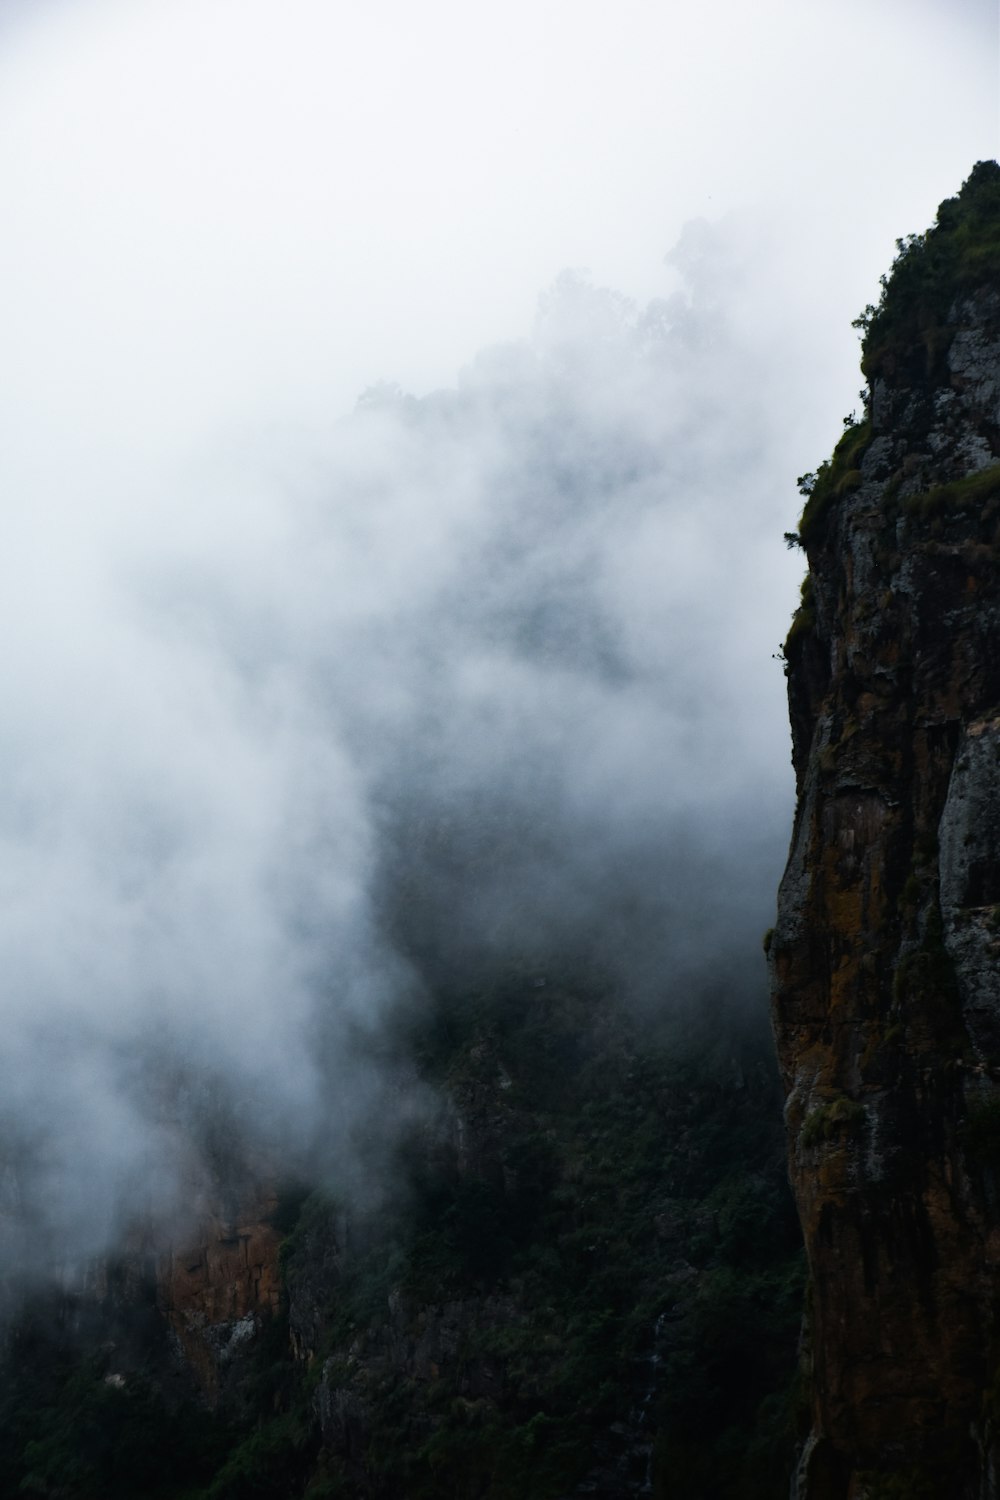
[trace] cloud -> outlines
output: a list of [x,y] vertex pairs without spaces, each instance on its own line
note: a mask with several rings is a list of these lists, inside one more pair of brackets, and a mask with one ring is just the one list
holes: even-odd
[[176,1216],[196,1182],[207,1109],[224,1101],[245,1153],[303,1168],[319,1140],[344,1142],[336,1171],[350,1176],[351,1134],[417,1105],[396,1077],[381,1076],[357,1045],[408,999],[443,984],[458,990],[498,964],[597,965],[638,1002],[679,1010],[720,989],[761,997],[756,949],[780,866],[790,791],[779,670],[770,655],[785,620],[779,604],[763,625],[761,601],[785,565],[770,466],[780,414],[754,377],[756,350],[733,326],[742,231],[700,224],[687,232],[677,258],[693,290],[647,308],[568,272],[544,296],[533,335],[477,355],[454,385],[417,400],[389,386],[367,391],[353,416],[316,433],[224,434],[143,479],[110,471],[79,512],[58,495],[14,513],[20,542],[4,559],[2,688],[9,707],[2,744],[0,958],[5,976],[7,1143],[21,1165],[17,1224],[86,1252],[103,1244],[138,1212]]
[[[791,795],[781,669],[771,658],[791,613],[798,570],[779,543],[796,510],[790,480],[821,457],[857,382],[849,319],[872,294],[896,234],[921,226],[969,167],[993,91],[965,33],[937,20],[925,44],[893,10],[864,9],[870,44],[831,6],[812,22],[774,0],[773,46],[753,52],[765,18],[729,6],[731,28],[635,0],[609,30],[604,6],[561,8],[374,5],[352,15],[302,0],[282,10],[226,1],[142,7],[96,2],[8,12],[0,170],[11,226],[0,247],[4,509],[0,572],[0,963],[5,1044],[0,1212],[7,1265],[104,1247],[139,1213],[170,1222],[205,1186],[220,1128],[260,1162],[311,1163],[321,1141],[335,1173],[350,1178],[358,1133],[420,1107],[412,1082],[363,1060],[391,1010],[515,956],[539,965],[598,962],[637,1002],[675,1011],[723,989],[758,1005],[759,944],[783,852]],[[928,114],[913,47],[933,49],[941,99]],[[843,81],[844,109],[814,108],[819,65]],[[871,109],[883,120],[883,156],[872,170]],[[583,260],[596,274],[555,272]]]

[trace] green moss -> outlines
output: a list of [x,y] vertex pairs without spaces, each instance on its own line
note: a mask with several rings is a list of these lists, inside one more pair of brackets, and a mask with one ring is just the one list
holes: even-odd
[[862,482],[862,474],[860,469],[855,467],[850,469],[838,480],[834,490],[834,498],[839,498],[858,488]]
[[797,641],[813,630],[816,623],[815,594],[813,580],[811,573],[804,578],[800,592],[800,603],[793,618],[784,647],[786,657],[790,647]]
[[864,1106],[845,1095],[839,1095],[810,1112],[803,1125],[800,1136],[801,1146],[809,1148],[839,1136],[857,1134],[863,1127],[865,1116]]
[[1000,464],[996,464],[964,478],[935,486],[928,490],[907,497],[903,502],[904,511],[926,519],[952,511],[956,512],[972,509],[983,509],[990,515],[1000,508]]
[[859,465],[865,449],[871,441],[872,429],[870,417],[858,422],[848,421],[830,459],[826,460],[815,473],[801,476],[799,482],[800,492],[807,497],[798,528],[801,543],[806,546],[818,536],[825,518],[833,504],[860,485],[862,477]]

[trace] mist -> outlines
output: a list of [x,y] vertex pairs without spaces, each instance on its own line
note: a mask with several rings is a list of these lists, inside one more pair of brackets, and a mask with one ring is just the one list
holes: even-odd
[[[760,947],[787,842],[792,792],[779,646],[795,603],[800,564],[781,544],[798,511],[793,482],[835,439],[854,348],[818,352],[815,302],[834,253],[824,241],[809,261],[790,209],[722,188],[717,206],[680,175],[669,215],[653,212],[653,156],[641,155],[642,214],[611,192],[585,215],[543,214],[544,173],[528,205],[509,196],[521,150],[478,128],[496,171],[473,168],[446,109],[429,103],[421,142],[449,159],[401,201],[392,144],[419,113],[394,6],[350,39],[411,101],[385,117],[339,53],[333,82],[305,52],[320,11],[299,5],[266,68],[267,7],[151,8],[144,30],[117,5],[49,6],[33,22],[9,12],[7,144],[0,168],[21,218],[2,255],[12,334],[5,362],[0,775],[3,1173],[0,1206],[6,1268],[83,1258],[115,1244],[139,1222],[182,1228],[212,1178],[217,1120],[261,1170],[322,1172],[349,1193],[428,1100],[404,1067],[376,1063],[385,1026],[444,986],[457,995],[505,963],[544,974],[590,967],[647,1014],[685,1016],[726,1001],[765,1017]],[[582,117],[575,84],[565,97],[536,59],[521,76],[534,102],[524,121],[583,184],[564,121]],[[936,144],[951,175],[906,204],[926,219],[972,165],[971,130]],[[310,128],[342,147],[328,104],[333,88],[351,151],[331,150],[330,182],[353,185],[338,212]],[[449,38],[444,65],[482,46],[443,5],[429,31]],[[494,291],[484,292],[480,213],[488,201]],[[587,7],[566,54],[580,58],[600,29]],[[829,329],[856,280],[830,274]],[[627,79],[607,86],[602,118],[627,109]],[[451,98],[475,116],[473,78],[464,75]],[[452,202],[457,182],[471,182],[460,229]],[[300,199],[319,196],[326,208],[303,219]],[[396,195],[390,223],[379,205],[386,182]],[[622,277],[564,269],[583,260]],[[542,58],[559,40],[546,17]],[[418,142],[399,146],[415,172]]]
[[82,518],[59,512],[45,528],[33,517],[4,583],[5,694],[20,710],[5,739],[3,958],[10,1067],[4,1090],[14,1130],[38,1142],[32,1214],[59,1213],[71,1238],[113,1235],[133,1178],[157,1185],[148,1213],[168,1213],[192,1175],[197,1134],[170,1092],[226,1091],[254,1149],[278,1154],[287,1171],[328,1140],[407,1113],[400,1083],[366,1071],[361,1043],[386,1014],[435,985],[472,985],[501,964],[597,966],[638,1004],[688,1007],[719,987],[760,999],[759,945],[779,868],[790,790],[776,649],[788,603],[763,620],[752,604],[764,577],[779,578],[781,504],[767,494],[779,417],[752,387],[756,347],[740,343],[725,310],[739,233],[698,228],[719,262],[708,290],[644,308],[568,272],[543,296],[532,336],[479,354],[452,388],[417,399],[387,385],[366,391],[353,414],[315,435],[234,433],[155,478],[138,517],[115,490]]

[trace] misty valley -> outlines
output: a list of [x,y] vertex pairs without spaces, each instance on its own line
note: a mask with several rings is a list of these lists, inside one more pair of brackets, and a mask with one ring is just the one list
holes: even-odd
[[[46,749],[20,767],[19,823],[9,834],[21,876],[5,961],[26,1002],[11,1031],[19,1062],[8,1071],[2,1215],[6,1333],[1,1456],[3,1492],[58,1496],[532,1496],[653,1494],[682,1479],[686,1494],[771,1495],[789,1469],[802,1412],[795,1368],[804,1270],[785,1168],[760,935],[771,916],[790,803],[782,728],[733,754],[730,737],[758,691],[744,664],[762,661],[778,704],[782,677],[760,639],[718,615],[735,557],[765,556],[774,539],[727,481],[734,464],[765,486],[767,465],[740,431],[698,453],[684,434],[718,425],[729,397],[705,338],[729,342],[734,383],[752,355],[700,289],[647,309],[568,274],[544,297],[532,340],[481,354],[457,387],[417,400],[387,385],[369,390],[312,461],[262,498],[235,565],[214,543],[232,502],[223,490],[212,523],[156,537],[154,548],[78,585],[82,646],[114,664],[80,706],[71,760]],[[708,548],[690,521],[699,496],[731,514],[728,535]]]
[[[864,32],[767,0],[780,26],[740,7],[685,14],[631,0],[612,27],[603,7],[344,6],[177,0],[167,7],[12,0],[0,9],[0,179],[11,202],[0,406],[4,473],[0,763],[0,1496],[102,1500],[997,1500],[1000,1450],[1000,165],[980,159],[925,232],[906,235],[856,322],[864,386],[840,428],[827,407],[843,382],[817,333],[868,271],[888,218],[969,147],[956,100],[986,6],[901,23],[864,8]],[[587,243],[606,246],[611,273],[556,269]],[[642,275],[634,243],[668,229],[674,248]],[[817,75],[838,79],[837,140],[814,94]],[[819,430],[839,432],[829,457],[793,481]],[[942,96],[928,112],[924,62]]]

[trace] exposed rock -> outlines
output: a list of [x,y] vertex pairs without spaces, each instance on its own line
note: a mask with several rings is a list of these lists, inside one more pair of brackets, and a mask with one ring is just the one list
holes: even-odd
[[282,1295],[278,1255],[281,1235],[271,1222],[277,1200],[272,1190],[263,1189],[248,1198],[232,1221],[207,1215],[186,1246],[167,1249],[157,1267],[157,1293],[159,1305],[205,1397],[214,1404],[236,1383],[242,1358],[247,1354],[263,1320],[276,1312]]
[[[800,1461],[795,1493],[810,1500],[859,1500],[890,1480],[896,1493],[977,1497],[995,1459],[990,1388],[998,1370],[995,1313],[1000,1285],[1000,1226],[990,1131],[978,1121],[1000,1119],[1000,934],[1000,468],[1000,286],[995,279],[968,285],[967,238],[1000,229],[1000,168],[982,163],[957,203],[942,205],[938,228],[902,255],[865,341],[871,388],[868,419],[819,476],[802,521],[811,579],[786,648],[799,806],[771,951],[776,1036],[785,1084],[791,1170],[810,1262],[813,1432]],[[941,287],[926,280],[942,264],[957,277],[938,316]],[[967,237],[954,249],[948,226],[964,220]]]

